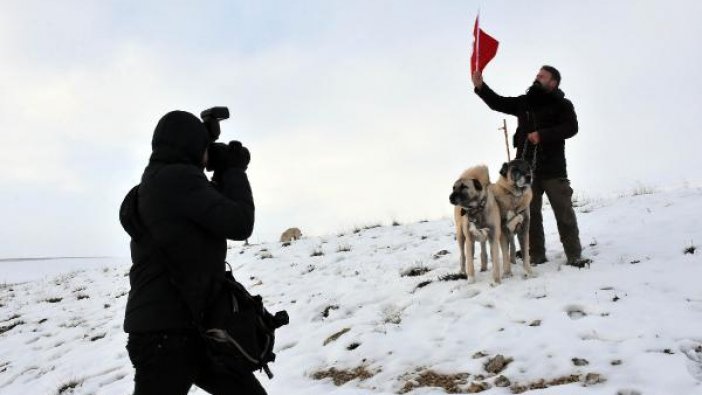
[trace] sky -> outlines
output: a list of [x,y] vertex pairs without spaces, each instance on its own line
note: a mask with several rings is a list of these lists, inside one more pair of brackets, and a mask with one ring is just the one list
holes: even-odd
[[581,131],[566,143],[569,177],[578,196],[587,197],[629,193],[636,189],[701,183],[699,148],[702,142],[695,109],[702,100],[702,52],[700,48],[702,4],[695,1],[534,1],[529,3],[464,1],[250,1],[193,2],[173,1],[44,1],[5,1],[0,19],[0,174],[0,258],[43,256],[128,256],[128,238],[119,225],[117,214],[122,197],[138,181],[149,157],[151,134],[160,116],[173,109],[197,113],[216,104],[228,106],[233,117],[222,124],[222,140],[240,139],[253,153],[248,172],[257,206],[257,222],[251,242],[273,241],[288,227],[297,226],[307,235],[334,233],[374,223],[406,222],[451,216],[448,198],[452,183],[467,166],[486,163],[494,180],[506,155],[503,134],[497,129],[505,118],[512,132],[517,120],[489,110],[472,91],[468,70],[473,20],[480,7],[482,28],[501,42],[497,55],[484,72],[485,81],[500,94],[511,96],[523,93],[544,63],[558,67],[563,77],[561,87],[577,111]]

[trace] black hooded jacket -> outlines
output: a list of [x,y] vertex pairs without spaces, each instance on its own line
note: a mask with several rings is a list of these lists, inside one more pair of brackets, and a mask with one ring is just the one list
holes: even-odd
[[[504,97],[495,93],[487,84],[483,83],[481,89],[476,88],[475,92],[491,109],[518,117],[518,126],[513,138],[513,146],[517,148],[516,158],[523,158],[532,163],[533,157],[536,151],[536,167],[534,171],[535,176],[542,179],[555,178],[567,178],[565,151],[565,140],[577,134],[578,130],[577,117],[572,104],[560,89],[538,95],[527,94],[516,97]],[[527,134],[534,131],[539,131],[540,143],[536,146],[527,141]]]
[[124,330],[129,333],[171,330],[190,330],[195,328],[194,323],[217,292],[225,271],[226,239],[243,240],[251,235],[254,222],[254,205],[250,187],[245,171],[230,167],[216,172],[217,187],[205,177],[201,163],[209,141],[207,130],[199,119],[187,112],[173,111],[161,118],[154,132],[152,143],[152,154],[135,196],[128,195],[120,210],[120,220],[132,239],[130,245],[133,264],[129,273],[131,287],[125,313]]

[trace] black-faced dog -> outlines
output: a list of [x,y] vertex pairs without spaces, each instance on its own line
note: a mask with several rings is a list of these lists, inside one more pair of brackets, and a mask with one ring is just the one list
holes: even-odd
[[501,279],[499,252],[498,248],[501,230],[499,208],[490,189],[489,173],[486,166],[481,165],[470,168],[463,172],[459,178],[454,184],[449,200],[455,206],[454,213],[456,232],[456,238],[460,252],[460,271],[467,276],[469,283],[475,282],[474,262],[474,243],[478,240],[481,244],[481,271],[487,271],[487,263],[486,240],[490,245],[490,254],[493,266],[493,280],[495,284],[500,283]]
[[511,262],[516,263],[514,235],[517,235],[522,253],[523,265],[526,276],[533,276],[533,272],[530,264],[529,241],[530,212],[529,207],[532,197],[531,185],[532,179],[532,170],[530,165],[526,160],[517,159],[503,164],[498,181],[490,187],[499,208],[501,223],[501,245],[504,274],[505,278],[511,276]]

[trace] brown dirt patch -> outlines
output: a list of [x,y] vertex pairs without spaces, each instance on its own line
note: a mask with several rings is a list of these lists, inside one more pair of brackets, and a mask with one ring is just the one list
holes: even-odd
[[402,388],[399,392],[399,394],[404,394],[412,391],[417,388],[424,387],[437,387],[442,388],[448,393],[452,394],[471,393],[476,393],[474,392],[468,392],[468,388],[466,388],[470,374],[468,373],[444,374],[436,372],[432,370],[425,370],[416,375],[408,374],[403,378],[407,380]]
[[336,386],[340,386],[348,382],[356,379],[365,380],[374,376],[376,372],[369,372],[365,366],[359,366],[352,369],[342,369],[330,368],[326,370],[314,372],[311,377],[316,380],[320,380],[328,378],[331,378],[333,382]]

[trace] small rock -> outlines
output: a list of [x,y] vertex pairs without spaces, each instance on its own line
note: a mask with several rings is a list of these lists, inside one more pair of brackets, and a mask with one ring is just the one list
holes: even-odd
[[584,383],[585,386],[594,385],[599,383],[603,383],[607,380],[599,374],[597,373],[588,373],[585,378]]
[[449,251],[447,250],[441,250],[439,251],[433,255],[434,260],[435,259],[439,259],[439,258],[448,254],[449,254]]
[[542,325],[541,324],[541,320],[537,320],[539,319],[532,321],[529,325],[530,327],[534,327]]
[[495,386],[498,387],[509,387],[511,384],[510,380],[506,377],[502,375],[499,375],[495,381]]
[[325,308],[322,313],[322,317],[324,318],[328,318],[332,310],[338,310],[340,306],[336,305],[330,305],[326,307]]
[[614,366],[618,366],[622,364],[622,360],[618,359],[616,360],[611,361],[611,365]]
[[470,386],[466,389],[467,393],[478,393],[486,390],[490,388],[489,384],[485,382],[474,382],[470,384]]
[[575,366],[584,366],[589,365],[589,361],[585,360],[587,359],[577,358],[572,358],[572,361]]
[[505,358],[503,355],[499,354],[493,358],[486,363],[484,367],[485,370],[490,373],[497,374],[501,372],[506,368],[508,364],[514,360],[511,358]]
[[477,351],[479,352],[474,353],[472,357],[474,359],[479,359],[487,356],[489,355],[481,351]]

